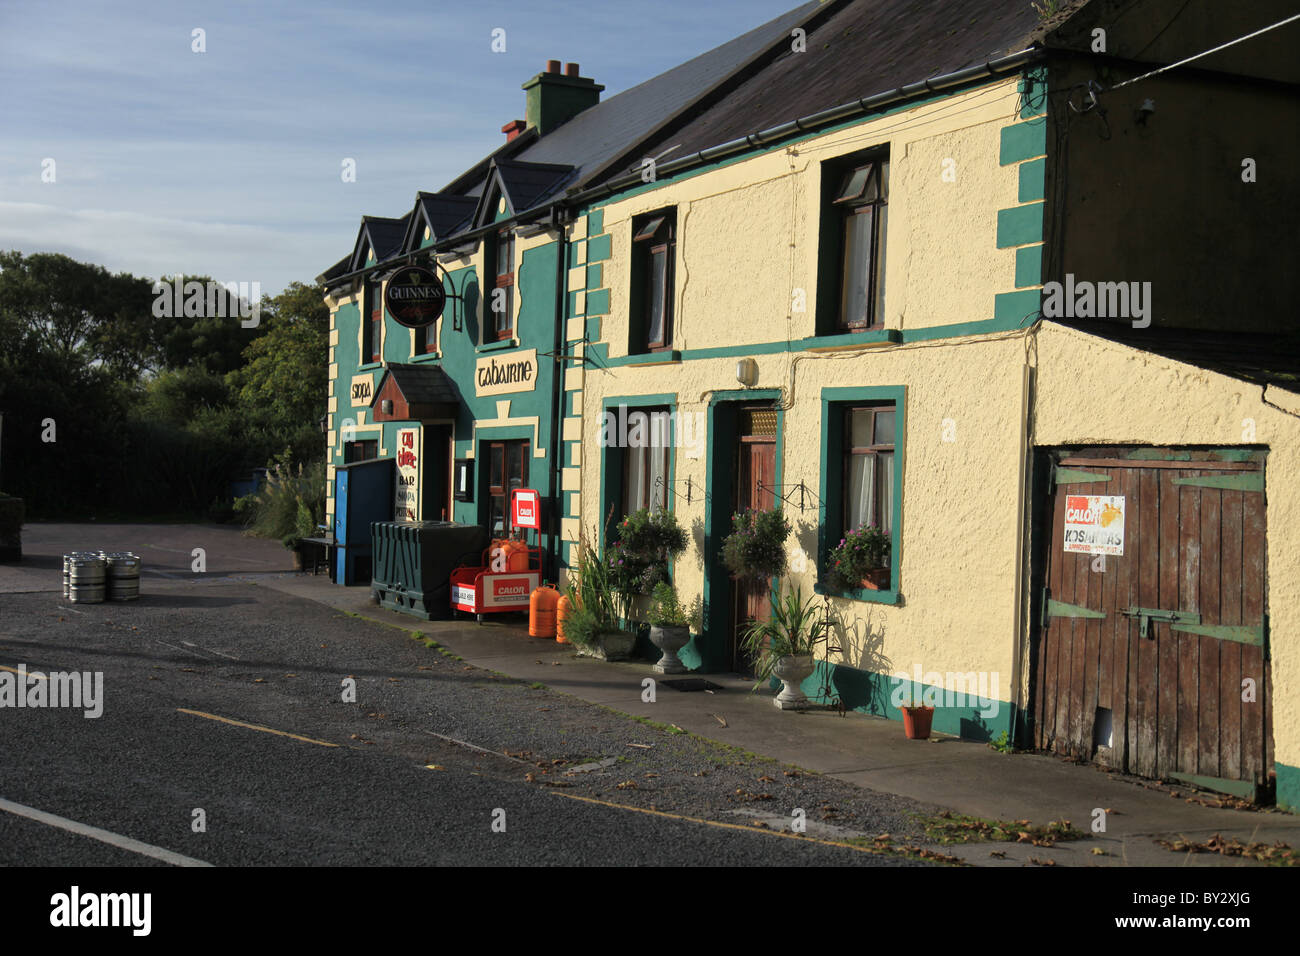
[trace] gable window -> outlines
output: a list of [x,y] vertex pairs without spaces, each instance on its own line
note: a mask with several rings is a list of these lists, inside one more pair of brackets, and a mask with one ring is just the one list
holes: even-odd
[[671,348],[673,331],[675,251],[675,210],[667,209],[633,219],[632,302],[633,329],[629,347],[631,353],[646,352]]
[[515,247],[513,234],[508,231],[503,231],[497,235],[490,252],[494,273],[493,291],[489,302],[492,318],[488,325],[489,332],[488,341],[508,339],[514,335],[513,300],[516,281],[515,270]]
[[362,320],[363,336],[361,359],[363,364],[382,361],[382,349],[383,309],[380,285],[376,282],[367,282],[365,288],[363,322]]
[[436,323],[414,329],[414,355],[419,355],[436,353],[437,349]]

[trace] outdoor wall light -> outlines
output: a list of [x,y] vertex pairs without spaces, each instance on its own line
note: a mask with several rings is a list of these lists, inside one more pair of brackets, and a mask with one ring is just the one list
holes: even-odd
[[742,386],[748,388],[752,387],[757,383],[758,377],[758,367],[755,359],[751,358],[745,358],[738,361],[736,365],[736,379]]
[[386,415],[391,415],[393,412],[393,401],[390,399],[382,399],[380,403],[381,412]]

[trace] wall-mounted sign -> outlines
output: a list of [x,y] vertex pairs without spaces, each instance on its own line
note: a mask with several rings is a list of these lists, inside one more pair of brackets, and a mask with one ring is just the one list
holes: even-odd
[[350,390],[352,407],[368,407],[372,401],[374,382],[373,373],[359,374],[352,377]]
[[512,525],[519,529],[540,529],[540,495],[536,489],[519,488],[511,491],[511,505]]
[[537,354],[535,349],[514,351],[478,359],[475,368],[475,388],[477,396],[533,391],[537,383]]
[[447,298],[441,279],[435,272],[426,268],[412,265],[400,268],[387,279],[384,292],[384,306],[395,321],[408,328],[420,328],[430,325],[442,314]]
[[394,506],[395,520],[415,521],[420,520],[419,496],[418,492],[420,432],[419,428],[405,428],[397,430],[397,450]]
[[1122,556],[1124,552],[1125,514],[1125,496],[1088,496],[1066,495],[1064,550],[1068,552]]

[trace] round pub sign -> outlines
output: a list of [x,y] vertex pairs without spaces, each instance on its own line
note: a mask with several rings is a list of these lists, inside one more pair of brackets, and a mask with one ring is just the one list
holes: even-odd
[[438,319],[446,305],[446,294],[441,280],[434,271],[419,266],[406,266],[399,269],[388,279],[384,294],[384,304],[389,314],[403,327],[418,328],[428,326]]

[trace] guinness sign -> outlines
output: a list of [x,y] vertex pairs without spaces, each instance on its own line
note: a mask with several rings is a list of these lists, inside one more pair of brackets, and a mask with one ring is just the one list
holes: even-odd
[[441,280],[435,272],[420,266],[405,266],[394,272],[387,282],[384,293],[384,304],[389,314],[401,325],[408,328],[423,328],[435,322],[443,312],[447,297]]

